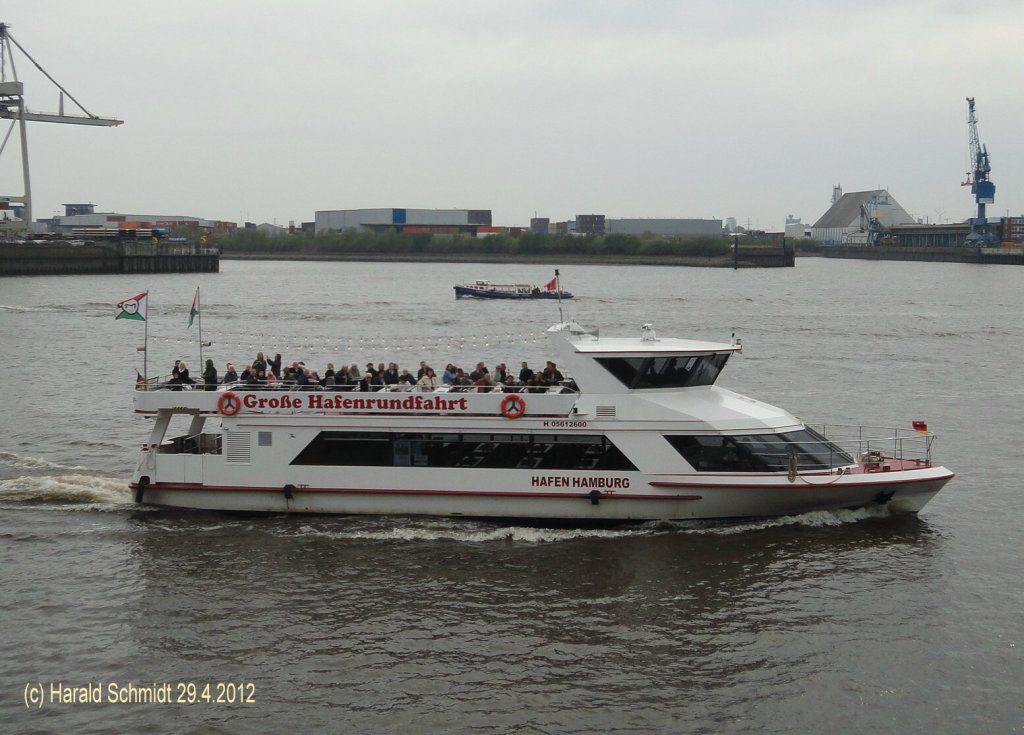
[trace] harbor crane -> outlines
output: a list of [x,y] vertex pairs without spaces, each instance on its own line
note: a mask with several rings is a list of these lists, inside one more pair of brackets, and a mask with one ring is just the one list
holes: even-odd
[[[24,195],[0,196],[0,206],[9,207],[10,203],[22,203],[23,213],[20,223],[14,222],[12,229],[28,230],[32,221],[32,204],[26,132],[26,121],[32,121],[99,126],[117,126],[123,124],[121,120],[96,116],[87,110],[36,61],[10,34],[10,26],[0,22],[0,118],[6,118],[12,121],[0,145],[0,156],[6,146],[16,123],[19,127],[24,187]],[[18,79],[12,49],[12,44],[51,82],[60,90],[59,112],[55,113],[32,112],[26,108],[24,97],[24,83]],[[64,100],[66,96],[83,114],[64,114]]]
[[964,187],[970,185],[977,204],[977,215],[971,222],[971,230],[966,239],[967,245],[980,247],[994,245],[996,238],[988,226],[986,218],[986,204],[994,203],[995,185],[990,179],[991,166],[987,149],[980,141],[977,128],[977,120],[975,112],[975,98],[967,97],[968,113],[969,142],[972,170],[967,171],[967,180],[961,183]]

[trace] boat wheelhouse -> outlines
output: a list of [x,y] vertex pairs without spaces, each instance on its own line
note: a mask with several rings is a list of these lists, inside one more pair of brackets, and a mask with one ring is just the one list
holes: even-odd
[[[374,391],[253,389],[246,385],[219,386],[217,391],[189,390],[157,382],[137,385],[134,412],[154,418],[150,438],[142,448],[131,485],[139,503],[236,511],[455,516],[596,522],[777,516],[885,504],[894,511],[918,512],[954,475],[931,461],[933,435],[919,431],[807,425],[784,410],[717,386],[717,377],[741,344],[658,338],[647,325],[636,338],[607,338],[569,322],[550,327],[547,334],[569,379],[552,386],[505,387],[488,391],[444,387],[424,393],[412,386]],[[166,437],[175,416],[189,421],[184,435]]]

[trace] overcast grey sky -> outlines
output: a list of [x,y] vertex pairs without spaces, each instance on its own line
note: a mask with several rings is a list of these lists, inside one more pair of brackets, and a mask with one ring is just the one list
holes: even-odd
[[[28,133],[36,218],[56,214],[64,202],[94,202],[99,210],[283,223],[313,220],[314,210],[381,207],[492,209],[495,225],[522,225],[534,214],[561,221],[585,212],[613,217],[730,217],[763,229],[781,229],[787,213],[813,223],[828,207],[833,183],[851,191],[884,187],[915,217],[959,221],[974,213],[969,188],[959,186],[969,165],[966,96],[976,96],[981,138],[990,150],[997,193],[990,214],[1024,213],[1023,1],[875,0],[842,1],[774,0],[434,2],[238,1],[7,0],[0,10],[15,39],[92,113],[125,120],[117,129],[32,123]],[[56,111],[58,92],[16,51],[16,67],[32,111]],[[21,194],[20,161],[14,136],[0,159],[0,193]]]

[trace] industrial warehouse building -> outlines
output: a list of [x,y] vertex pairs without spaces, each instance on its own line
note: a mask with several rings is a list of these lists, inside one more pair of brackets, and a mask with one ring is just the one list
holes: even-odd
[[205,232],[230,232],[236,229],[236,223],[216,220],[209,220],[191,216],[154,214],[97,213],[94,204],[64,204],[65,215],[36,221],[46,226],[48,232],[66,234],[85,230],[136,230],[154,228],[173,228],[181,226]]
[[491,223],[491,210],[436,209],[374,208],[373,209],[327,210],[315,212],[315,229],[316,233],[343,232],[349,230],[365,230],[379,232],[389,231],[411,233],[458,234],[476,235],[479,227],[489,228]]
[[843,194],[841,187],[837,186],[833,188],[832,205],[810,229],[812,238],[825,245],[856,244],[867,243],[871,220],[877,220],[876,226],[886,229],[895,225],[916,224],[913,218],[885,189],[855,192]]

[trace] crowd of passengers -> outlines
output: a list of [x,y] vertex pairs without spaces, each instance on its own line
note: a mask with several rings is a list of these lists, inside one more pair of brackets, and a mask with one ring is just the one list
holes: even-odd
[[334,363],[328,363],[322,375],[299,361],[283,367],[280,353],[269,359],[261,352],[239,374],[233,363],[227,363],[223,376],[219,376],[212,359],[207,359],[201,378],[197,380],[191,377],[187,366],[182,360],[176,360],[168,384],[173,389],[195,389],[216,390],[221,384],[251,390],[349,390],[360,391],[395,390],[416,390],[431,392],[446,386],[449,391],[504,392],[543,392],[554,386],[565,385],[566,381],[554,362],[548,361],[543,371],[534,371],[524,360],[517,375],[503,363],[497,364],[492,372],[480,361],[470,373],[450,362],[440,377],[425,361],[421,361],[415,376],[395,363],[369,363],[362,369],[355,363],[335,369]]

